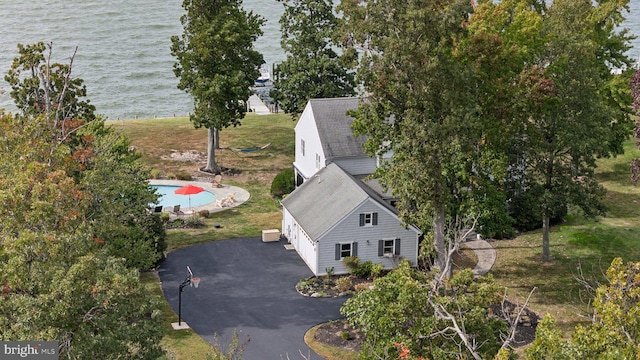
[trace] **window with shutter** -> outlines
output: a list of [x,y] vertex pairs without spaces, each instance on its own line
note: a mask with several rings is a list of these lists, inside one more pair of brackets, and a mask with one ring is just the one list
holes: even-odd
[[357,256],[357,243],[339,243],[335,245],[335,260],[341,260],[346,257],[355,256]]
[[377,225],[378,221],[378,213],[376,212],[370,212],[366,213],[361,213],[359,218],[360,222],[360,226],[373,226]]
[[400,239],[385,239],[378,241],[378,256],[383,256],[390,257],[394,255],[400,255]]

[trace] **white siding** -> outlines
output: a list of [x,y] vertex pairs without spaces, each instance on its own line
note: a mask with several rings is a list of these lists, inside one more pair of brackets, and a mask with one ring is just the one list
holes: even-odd
[[[300,117],[295,129],[295,147],[296,145],[294,166],[303,178],[307,179],[313,175],[319,170],[316,167],[316,154],[320,154],[322,164],[324,164],[324,155],[313,113],[309,102]],[[300,145],[302,140],[304,140],[305,146],[304,156],[303,157]]]
[[[357,242],[357,254],[361,263],[370,259],[373,263],[382,263],[385,269],[392,269],[398,264],[391,258],[378,256],[378,240],[399,238],[401,242],[400,256],[404,259],[410,260],[415,266],[417,262],[418,246],[418,234],[411,228],[404,228],[397,217],[374,201],[369,199],[355,211],[345,218],[318,241],[318,253],[317,276],[326,274],[325,268],[333,267],[335,274],[342,274],[347,272],[343,263],[335,258],[335,244],[342,242]],[[359,215],[366,212],[378,212],[377,225],[369,227],[359,226]]]
[[317,258],[318,260],[316,242],[312,241],[308,235],[300,228],[295,220],[285,207],[283,210],[282,234],[286,236],[288,240],[294,247],[297,252],[314,274],[317,273]]
[[377,164],[376,158],[367,157],[366,155],[362,157],[353,157],[345,158],[333,159],[333,162],[338,165],[344,170],[348,173],[352,175],[367,175],[371,174],[375,171]]

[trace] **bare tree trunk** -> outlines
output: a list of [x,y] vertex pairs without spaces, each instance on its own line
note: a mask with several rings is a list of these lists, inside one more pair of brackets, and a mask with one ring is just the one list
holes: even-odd
[[214,149],[216,150],[220,149],[219,131],[217,128],[215,128],[213,129],[214,135],[213,134],[214,138],[213,140],[214,142]]
[[218,130],[209,128],[208,131],[208,141],[207,162],[204,170],[210,172],[214,172],[218,169],[215,160],[215,134]]
[[436,256],[435,265],[442,271],[446,270],[447,261],[446,240],[444,231],[445,223],[444,205],[436,205],[434,211],[433,227],[434,235],[434,247],[436,252]]
[[551,261],[550,248],[549,221],[550,223],[549,216],[545,214],[543,216],[543,242],[542,251],[543,249],[542,260],[545,261]]

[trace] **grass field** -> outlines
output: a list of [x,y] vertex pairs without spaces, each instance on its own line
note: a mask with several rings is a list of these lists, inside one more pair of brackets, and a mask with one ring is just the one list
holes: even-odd
[[[564,223],[551,229],[551,247],[553,262],[541,262],[542,233],[537,230],[511,239],[492,242],[499,253],[491,273],[512,299],[523,301],[532,288],[536,288],[530,307],[540,315],[551,313],[567,333],[578,323],[582,322],[590,296],[575,278],[582,277],[590,281],[602,281],[604,271],[614,257],[620,256],[626,261],[637,261],[640,256],[640,189],[629,185],[629,161],[640,154],[630,140],[626,145],[626,155],[613,159],[599,161],[598,179],[608,190],[605,202],[608,207],[608,215],[595,219],[586,219],[577,212],[571,212]],[[223,149],[216,153],[218,164],[243,171],[239,176],[222,178],[224,182],[245,188],[252,195],[248,202],[236,208],[215,214],[203,230],[169,230],[169,250],[207,241],[248,236],[259,236],[261,228],[280,228],[281,216],[278,202],[269,195],[271,180],[280,171],[292,166],[294,151],[294,122],[285,114],[262,116],[248,114],[242,126],[223,130],[220,134]],[[129,137],[133,144],[143,155],[143,161],[159,173],[165,175],[182,171],[201,176],[196,170],[204,164],[193,162],[180,162],[168,159],[173,151],[206,151],[206,129],[195,129],[186,118],[115,121],[110,123]],[[167,325],[167,333],[163,343],[175,359],[204,359],[214,350],[192,331],[181,332],[173,331],[169,323],[177,318],[167,304],[163,310]],[[145,274],[143,281],[160,295],[159,284],[153,274]],[[271,144],[267,149],[252,153],[240,153],[229,149],[234,148],[248,148]],[[223,228],[213,229],[212,223],[220,223]]]

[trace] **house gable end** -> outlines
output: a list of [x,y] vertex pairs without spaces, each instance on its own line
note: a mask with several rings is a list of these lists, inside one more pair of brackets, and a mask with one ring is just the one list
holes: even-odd
[[324,167],[324,163],[318,165],[317,158],[326,159],[316,123],[315,116],[310,102],[308,103],[300,117],[295,127],[295,148],[294,167],[299,174],[305,179],[309,178],[317,172],[319,168]]

